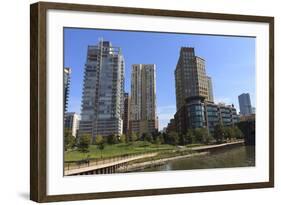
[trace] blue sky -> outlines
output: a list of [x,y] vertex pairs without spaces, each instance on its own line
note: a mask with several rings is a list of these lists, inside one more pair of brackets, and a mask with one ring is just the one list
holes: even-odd
[[224,102],[227,104],[234,104],[239,111],[238,95],[245,92],[250,93],[252,104],[254,107],[256,98],[255,87],[255,38],[249,37],[218,36],[210,35],[201,35],[181,34],[146,32],[118,31],[90,29],[64,28],[64,66],[72,69],[70,89],[69,106],[68,111],[80,113],[83,81],[83,77],[84,65],[86,61],[87,45],[96,45],[99,38],[112,42],[112,46],[121,47],[123,55],[125,59],[125,91],[130,93],[130,73],[132,64],[156,64],[156,82],[157,110],[159,118],[159,125],[160,129],[166,126],[170,118],[172,118],[176,110],[175,85],[174,72],[179,56],[179,51],[182,46],[194,47],[196,55],[206,60],[206,74],[212,77],[215,102]]

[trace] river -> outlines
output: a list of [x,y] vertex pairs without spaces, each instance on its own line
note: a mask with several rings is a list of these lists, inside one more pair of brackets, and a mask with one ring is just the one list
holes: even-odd
[[220,148],[219,150],[213,151],[209,154],[201,156],[198,156],[190,158],[179,159],[170,161],[163,165],[158,167],[146,168],[140,171],[150,172],[153,171],[161,171],[180,170],[203,169],[217,168],[221,168],[240,167],[255,166],[255,146],[236,146],[234,147]]

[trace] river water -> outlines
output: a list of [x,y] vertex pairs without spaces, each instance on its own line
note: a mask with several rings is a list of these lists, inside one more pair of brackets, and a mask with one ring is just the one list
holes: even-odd
[[214,151],[207,155],[197,156],[190,158],[179,159],[167,162],[165,165],[150,168],[146,168],[139,171],[144,171],[148,172],[155,171],[161,171],[180,170],[203,169],[217,168],[221,168],[240,167],[255,166],[255,146],[237,146],[235,147],[221,148],[221,149]]

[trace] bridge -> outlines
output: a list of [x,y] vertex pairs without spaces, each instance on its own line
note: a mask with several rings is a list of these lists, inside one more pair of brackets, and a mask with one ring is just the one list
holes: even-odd
[[102,174],[104,174],[115,173],[117,169],[126,165],[130,162],[136,160],[144,158],[153,157],[157,155],[159,153],[155,152],[154,153],[140,154],[135,154],[126,156],[116,157],[102,160],[92,161],[87,162],[89,163],[84,163],[81,165],[73,166],[75,167],[66,166],[64,172],[65,176],[78,175]]

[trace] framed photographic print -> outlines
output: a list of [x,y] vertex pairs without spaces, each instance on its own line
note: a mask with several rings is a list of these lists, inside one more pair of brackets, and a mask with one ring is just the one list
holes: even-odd
[[185,193],[274,187],[274,17],[210,13],[87,5],[40,2],[31,5],[30,22],[30,60],[31,64],[30,111],[31,128],[30,173],[30,198],[35,201],[44,202]]

